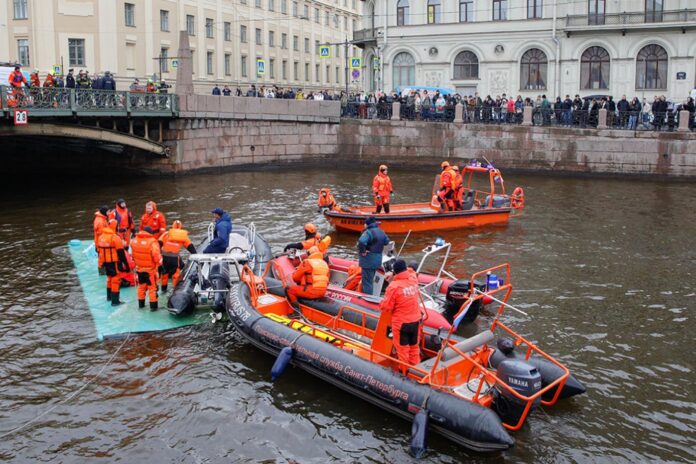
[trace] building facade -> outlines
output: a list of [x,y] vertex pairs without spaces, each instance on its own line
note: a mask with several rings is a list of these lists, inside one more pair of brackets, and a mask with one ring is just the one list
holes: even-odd
[[[209,91],[213,84],[239,86],[250,84],[289,86],[307,89],[339,89],[345,87],[346,65],[346,46],[331,45],[328,58],[318,56],[321,45],[350,41],[354,29],[358,27],[363,3],[358,0],[16,0],[0,0],[0,61],[18,62],[30,69],[39,69],[42,75],[55,66],[62,64],[65,71],[70,68],[88,70],[92,73],[110,71],[115,74],[119,88],[124,88],[135,78],[148,78],[160,75],[169,82],[175,81],[179,31],[187,31],[193,55],[194,85],[198,91]],[[361,49],[350,45],[347,55],[360,57]],[[257,60],[263,60],[264,75],[257,75]]]
[[417,85],[450,88],[466,95],[496,96],[504,93],[529,97],[545,94],[549,97],[572,95],[623,95],[653,98],[657,94],[681,101],[696,84],[696,0],[367,0],[361,29],[353,36],[365,50],[366,88],[390,91],[400,86]]

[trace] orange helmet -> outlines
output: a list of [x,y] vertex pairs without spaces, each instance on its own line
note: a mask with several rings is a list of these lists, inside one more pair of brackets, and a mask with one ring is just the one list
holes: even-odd
[[310,256],[312,255],[320,252],[318,247],[317,246],[313,246],[309,248],[308,253]]
[[173,220],[172,227],[174,229],[180,229],[182,228],[182,224],[180,220],[175,220],[174,222]]
[[443,161],[441,164],[441,168],[443,169],[449,167],[450,165],[448,161]]
[[379,171],[383,171],[388,169],[387,165],[382,164],[382,165],[379,166]]
[[317,228],[314,224],[310,223],[306,223],[308,224],[305,224],[304,229],[307,233],[309,233],[313,234],[317,232]]

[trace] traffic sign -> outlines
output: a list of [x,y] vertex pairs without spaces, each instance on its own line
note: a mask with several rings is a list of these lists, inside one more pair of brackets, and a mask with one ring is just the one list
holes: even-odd
[[357,57],[352,57],[351,60],[351,69],[358,69],[362,67],[361,64],[361,58]]
[[330,46],[320,46],[319,55],[323,58],[330,58]]
[[54,76],[62,76],[62,66],[60,65],[53,65],[53,72]]
[[14,125],[27,125],[28,123],[28,111],[26,110],[15,110],[14,113]]
[[175,70],[178,66],[178,60],[176,59],[172,59],[171,64],[172,68],[175,68]]
[[352,72],[352,76],[354,80],[355,79],[359,78],[360,74],[360,71],[356,69],[355,68]]
[[257,76],[261,76],[265,75],[265,60],[261,59],[257,59],[256,63],[257,75]]

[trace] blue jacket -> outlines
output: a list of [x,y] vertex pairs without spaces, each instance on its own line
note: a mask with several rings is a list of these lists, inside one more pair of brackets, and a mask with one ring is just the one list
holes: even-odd
[[377,269],[381,267],[382,259],[382,253],[384,246],[388,244],[390,240],[386,233],[379,228],[377,223],[369,225],[367,229],[363,232],[358,241],[359,259],[359,264],[362,269]]
[[231,218],[228,213],[224,212],[220,219],[216,220],[214,233],[214,237],[210,244],[203,250],[203,253],[223,253],[226,251],[229,244],[229,235],[232,230],[232,223]]

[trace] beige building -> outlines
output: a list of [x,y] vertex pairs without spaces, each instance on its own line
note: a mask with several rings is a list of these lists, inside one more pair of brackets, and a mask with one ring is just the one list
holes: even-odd
[[[88,70],[92,73],[108,70],[115,74],[120,88],[125,88],[136,77],[143,79],[160,73],[169,82],[174,82],[179,31],[188,31],[193,55],[194,83],[198,92],[208,92],[214,83],[245,87],[251,82],[263,85],[274,84],[312,89],[339,89],[345,87],[345,65],[346,51],[343,46],[331,45],[329,57],[319,57],[319,50],[322,44],[343,42],[352,39],[353,30],[359,27],[362,5],[360,0],[98,0],[0,0],[0,61],[18,62],[31,69],[38,68],[43,75],[55,65],[63,64],[66,73],[69,68]],[[348,56],[360,56],[361,49],[349,45]],[[265,75],[257,76],[257,60],[263,60]]]

